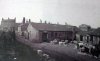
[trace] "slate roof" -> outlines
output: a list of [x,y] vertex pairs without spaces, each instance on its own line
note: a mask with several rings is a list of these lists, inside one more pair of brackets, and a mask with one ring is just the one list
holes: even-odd
[[91,33],[90,31],[90,35],[100,36],[100,28],[96,28],[98,29],[94,29]]
[[87,31],[79,31],[78,34],[82,35],[85,36],[83,35],[88,35],[90,33]]
[[31,23],[34,28],[37,28],[35,29],[42,31],[40,30],[51,31],[72,31],[73,29],[72,30],[72,26],[68,25],[64,25],[56,24],[51,24],[39,23]]
[[[96,29],[91,29],[88,31],[83,31],[79,29],[78,28],[78,32],[77,33],[81,35],[93,35],[94,34],[94,30]],[[95,33],[95,35],[96,35],[96,34]]]

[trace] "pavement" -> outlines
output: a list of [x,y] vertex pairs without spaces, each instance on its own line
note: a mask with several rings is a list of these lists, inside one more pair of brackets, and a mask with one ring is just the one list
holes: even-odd
[[75,48],[75,44],[61,45],[56,44],[44,43],[33,43],[30,41],[21,36],[17,36],[17,40],[20,42],[25,44],[28,45],[34,49],[38,50],[39,49],[44,51],[44,52],[57,59],[60,61],[99,61],[99,60],[93,57],[86,54],[84,54],[80,52]]

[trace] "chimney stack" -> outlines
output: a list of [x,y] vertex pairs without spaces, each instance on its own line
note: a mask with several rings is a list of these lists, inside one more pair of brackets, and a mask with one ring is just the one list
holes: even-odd
[[46,19],[44,23],[47,24],[47,23]]
[[9,21],[9,16],[8,19]]
[[49,21],[48,24],[51,24]]
[[26,23],[29,23],[29,21],[26,21]]
[[29,24],[31,21],[31,19],[29,19]]
[[16,20],[16,16],[14,19]]
[[57,22],[57,25],[59,25],[59,22]]
[[23,17],[23,24],[25,24],[25,17]]
[[4,20],[3,17],[2,20]]
[[65,24],[66,25],[68,25],[66,21]]
[[42,23],[42,20],[40,18],[40,23]]

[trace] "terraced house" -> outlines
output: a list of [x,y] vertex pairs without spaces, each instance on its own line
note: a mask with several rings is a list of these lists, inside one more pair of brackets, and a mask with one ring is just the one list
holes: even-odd
[[27,28],[29,40],[33,41],[34,42],[49,42],[55,39],[62,40],[70,40],[70,42],[73,38],[74,40],[75,33],[74,35],[73,28],[76,28],[74,26],[66,25],[54,24],[40,23],[31,23],[33,22],[29,23],[28,28]]

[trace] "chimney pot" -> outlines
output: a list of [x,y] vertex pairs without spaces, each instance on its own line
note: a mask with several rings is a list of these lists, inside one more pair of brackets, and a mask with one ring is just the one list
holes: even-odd
[[23,17],[23,24],[25,24],[25,17]]

